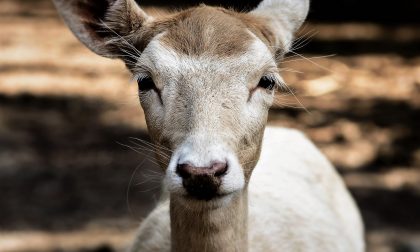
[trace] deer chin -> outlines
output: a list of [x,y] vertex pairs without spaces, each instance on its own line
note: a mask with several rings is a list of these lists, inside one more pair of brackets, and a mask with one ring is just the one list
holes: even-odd
[[202,200],[192,197],[186,193],[184,194],[171,194],[171,198],[174,203],[184,207],[185,208],[198,211],[209,210],[215,209],[222,208],[229,205],[233,200],[236,196],[240,195],[242,190],[240,190],[228,194],[220,195],[216,196],[211,199],[207,200]]

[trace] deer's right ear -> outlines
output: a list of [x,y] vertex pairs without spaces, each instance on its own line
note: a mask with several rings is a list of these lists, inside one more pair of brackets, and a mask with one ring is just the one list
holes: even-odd
[[66,23],[81,42],[94,52],[102,56],[113,58],[118,57],[119,51],[122,45],[127,42],[126,36],[127,36],[137,29],[141,28],[150,18],[137,4],[134,0],[53,0],[58,11]]

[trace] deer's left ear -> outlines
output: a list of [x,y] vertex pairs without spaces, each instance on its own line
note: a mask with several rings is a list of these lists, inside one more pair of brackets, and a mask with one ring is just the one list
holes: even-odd
[[300,27],[304,21],[309,11],[309,0],[263,0],[258,6],[258,7],[249,13],[265,19],[268,21],[268,25],[273,35],[272,42],[270,40],[271,46],[280,47],[285,52],[290,50],[294,34]]
[[117,51],[129,47],[126,43],[128,39],[127,36],[135,30],[143,26],[150,18],[137,4],[134,0],[53,0],[58,11],[77,38],[90,49],[101,56],[115,58],[121,53]]

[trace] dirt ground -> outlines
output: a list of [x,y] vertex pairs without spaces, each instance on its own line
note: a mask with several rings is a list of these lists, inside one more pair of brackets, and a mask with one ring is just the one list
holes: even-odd
[[[0,4],[0,252],[45,251],[120,251],[128,244],[141,220],[157,200],[160,173],[156,170],[151,152],[136,153],[123,145],[131,143],[130,136],[148,140],[143,114],[136,95],[136,87],[122,63],[98,57],[83,47],[59,20],[49,1],[3,0]],[[269,124],[302,129],[329,158],[340,171],[361,209],[365,223],[368,251],[377,252],[400,251],[420,251],[420,100],[420,35],[416,26],[387,26],[355,23],[323,24],[308,23],[301,32],[301,37],[311,37],[311,43],[298,51],[309,59],[290,54],[282,67],[284,78],[295,91],[297,98],[287,92],[278,92],[276,104],[271,110]]]

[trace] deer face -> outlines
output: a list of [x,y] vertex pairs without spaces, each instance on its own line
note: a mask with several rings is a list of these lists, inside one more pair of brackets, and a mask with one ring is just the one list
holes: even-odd
[[[281,55],[288,50],[292,35],[307,14],[307,1],[295,1],[290,8],[300,7],[303,14],[290,17],[284,15],[279,19],[273,19],[271,14],[272,8],[283,2],[285,13],[290,15],[288,7],[289,1],[264,1],[252,14],[241,14],[224,9],[202,6],[161,18],[148,17],[132,0],[105,1],[101,7],[87,1],[64,1],[56,0],[56,5],[77,36],[91,49],[101,55],[117,57],[122,59],[138,81],[140,101],[145,112],[148,128],[153,140],[171,150],[171,157],[167,164],[165,182],[172,195],[186,201],[221,202],[244,189],[258,160],[263,133],[267,118],[268,110],[273,100],[274,90],[282,81],[277,69],[276,56]],[[98,32],[98,27],[102,29],[102,33]]]
[[[258,158],[262,134],[266,122],[268,109],[272,103],[274,88],[281,80],[270,48],[243,25],[233,28],[216,26],[206,15],[220,19],[226,19],[226,24],[241,23],[219,10],[207,7],[201,7],[187,17],[152,40],[143,52],[134,71],[139,79],[140,99],[145,112],[149,130],[154,140],[174,151],[166,173],[166,183],[172,192],[198,199],[210,200],[218,196],[226,195],[242,189],[249,178]],[[182,49],[175,36],[182,32],[183,42],[195,47]],[[235,37],[220,38],[222,33],[219,29],[228,29],[229,33]],[[193,31],[198,31],[195,36],[187,37]]]

